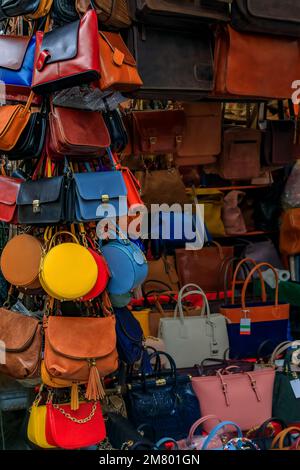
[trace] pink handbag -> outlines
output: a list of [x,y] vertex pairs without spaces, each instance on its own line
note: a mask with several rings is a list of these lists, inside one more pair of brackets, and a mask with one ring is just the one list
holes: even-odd
[[[214,415],[207,415],[197,420],[193,425],[190,430],[188,437],[177,442],[178,448],[181,450],[201,450],[205,441],[208,436],[206,435],[195,435],[197,428],[207,421],[211,421],[220,423],[221,421]],[[215,448],[219,448],[222,447],[222,443],[221,439],[218,434],[210,443],[208,450]],[[214,428],[214,425],[211,427]]]
[[[230,367],[224,370],[224,376],[218,371],[216,376],[198,377],[192,378],[192,385],[195,393],[199,401],[202,415],[208,415],[213,413],[219,417],[222,421],[234,421],[244,432],[271,418],[272,414],[272,399],[275,376],[275,370],[271,368],[250,372],[230,374]],[[204,423],[204,428],[208,433],[213,427],[213,423],[209,421]]]

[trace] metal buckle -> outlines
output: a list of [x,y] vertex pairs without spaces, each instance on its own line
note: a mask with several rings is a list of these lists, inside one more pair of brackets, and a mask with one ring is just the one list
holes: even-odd
[[109,195],[106,194],[101,196],[102,203],[108,203],[110,198],[109,199]]
[[157,142],[157,138],[155,137],[150,137],[149,140],[151,145],[155,145]]
[[40,204],[40,200],[33,200],[32,204],[33,208],[33,213],[40,213],[41,211]]
[[165,386],[166,384],[166,380],[164,379],[157,379],[156,382],[156,386]]

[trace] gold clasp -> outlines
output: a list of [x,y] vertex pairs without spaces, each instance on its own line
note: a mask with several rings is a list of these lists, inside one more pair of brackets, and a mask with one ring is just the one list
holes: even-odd
[[109,199],[109,195],[106,194],[101,196],[102,203],[108,203],[110,198]]
[[165,386],[166,384],[166,380],[164,379],[157,379],[156,382],[156,386]]
[[40,213],[41,211],[40,204],[40,200],[33,200],[32,204],[33,208],[33,213]]

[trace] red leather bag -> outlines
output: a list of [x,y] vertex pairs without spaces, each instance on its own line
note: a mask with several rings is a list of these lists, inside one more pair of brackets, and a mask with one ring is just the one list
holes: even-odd
[[32,89],[38,94],[43,94],[86,83],[98,80],[100,76],[100,66],[97,16],[95,10],[89,10],[80,20],[66,24],[49,32],[45,33],[38,31],[36,35],[36,46]]
[[5,176],[0,176],[0,221],[13,224],[17,224],[17,217],[16,202],[22,180]]
[[71,450],[83,448],[96,444],[104,440],[106,436],[106,431],[100,403],[96,401],[94,402],[81,402],[77,411],[71,410],[71,404],[54,404],[50,402],[47,404],[46,425],[46,439],[49,444],[53,446]]

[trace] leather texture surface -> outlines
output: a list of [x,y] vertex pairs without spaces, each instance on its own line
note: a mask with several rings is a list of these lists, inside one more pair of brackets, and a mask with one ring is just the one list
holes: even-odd
[[34,62],[35,44],[36,44],[35,35],[31,38],[27,37],[17,36],[0,35],[0,80],[4,82],[7,85],[30,87],[32,82],[32,78]]
[[275,121],[266,121],[266,130],[263,134],[263,162],[270,166],[290,165],[295,160],[293,152],[295,129],[295,122],[288,120],[281,120]]
[[300,208],[294,208],[288,210],[283,213],[281,226],[280,227],[280,249],[281,253],[288,255],[294,255],[299,253],[300,247]]
[[80,20],[77,20],[62,27],[51,31],[44,34],[40,51],[42,52],[45,51],[49,54],[46,60],[47,64],[52,64],[58,62],[74,59],[78,53],[78,39],[80,24]]
[[13,149],[17,143],[23,131],[27,125],[29,121],[31,115],[30,111],[25,109],[25,106],[19,104],[17,105],[5,105],[0,108],[0,149],[4,151],[9,151]]
[[42,152],[44,145],[46,136],[47,122],[47,117],[45,113],[41,112],[35,112],[31,114],[29,121],[27,125],[23,131],[16,145],[13,150],[7,153],[8,159],[11,160],[17,160],[32,159],[39,158]]
[[12,17],[25,15],[33,13],[38,9],[41,0],[1,0],[0,5],[0,20],[4,19],[8,17]]
[[16,222],[17,218],[16,203],[17,197],[20,189],[21,179],[13,178],[5,176],[0,176],[0,220],[3,222],[12,223]]
[[15,378],[19,379],[34,378],[38,373],[42,343],[42,335],[41,326],[37,319],[30,317],[1,308],[0,311],[0,339],[5,342],[6,364],[0,364],[0,372]]
[[[127,28],[131,25],[131,19],[129,15],[128,6],[127,0],[95,0],[94,3],[97,15],[101,24],[112,27],[116,29]],[[84,14],[89,9],[90,5],[90,0],[75,0],[76,8],[79,14]]]

